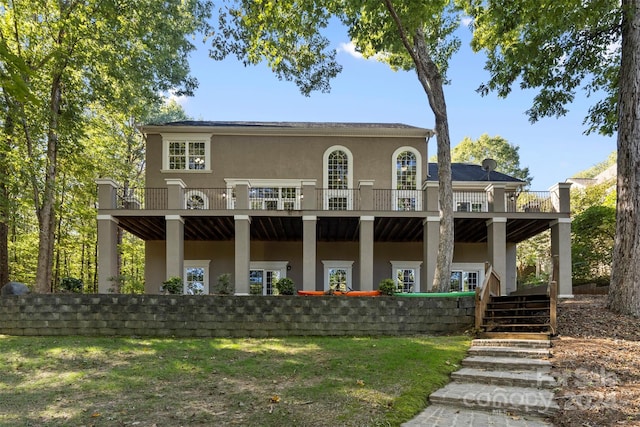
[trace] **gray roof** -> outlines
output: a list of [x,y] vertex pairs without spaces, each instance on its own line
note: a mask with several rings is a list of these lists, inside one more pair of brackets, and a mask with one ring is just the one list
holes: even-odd
[[172,122],[156,125],[163,126],[184,126],[217,127],[249,127],[272,128],[351,128],[370,129],[381,128],[412,129],[423,129],[421,128],[399,123],[372,123],[350,122],[267,122],[245,121],[196,121],[187,120]]
[[[494,170],[494,171],[489,172],[483,169],[482,166],[476,164],[462,163],[451,163],[452,173],[452,181],[479,182],[479,181],[494,182],[503,182],[526,183],[524,181],[502,173]],[[428,181],[438,181],[438,167],[437,163],[428,163]]]

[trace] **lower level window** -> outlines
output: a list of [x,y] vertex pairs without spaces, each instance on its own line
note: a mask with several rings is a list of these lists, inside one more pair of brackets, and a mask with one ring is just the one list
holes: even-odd
[[326,291],[330,290],[339,291],[348,291],[352,289],[352,269],[353,261],[322,261],[324,266],[324,290]]
[[250,273],[249,277],[250,281],[250,293],[253,295],[277,295],[278,291],[275,287],[275,283],[281,278],[286,277],[287,263],[286,261],[279,261],[275,262],[250,262]]
[[451,275],[450,288],[451,292],[460,292],[475,291],[476,288],[480,286],[480,271],[476,270],[475,271],[463,270],[452,270]]
[[204,295],[209,294],[209,265],[210,261],[204,260],[198,261],[194,260],[186,261],[185,259],[184,266],[184,293],[190,295]]
[[405,293],[420,292],[420,271],[421,261],[391,261],[392,267],[392,276],[396,285],[396,292]]

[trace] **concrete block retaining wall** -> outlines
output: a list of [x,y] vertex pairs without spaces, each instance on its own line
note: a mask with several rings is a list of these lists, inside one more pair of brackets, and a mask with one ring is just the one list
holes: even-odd
[[160,336],[201,337],[256,337],[345,335],[350,336],[384,335],[443,334],[460,332],[472,326],[474,321],[474,297],[441,298],[364,297],[238,296],[108,295],[77,295],[67,294],[37,295],[0,296],[0,334],[11,335]]

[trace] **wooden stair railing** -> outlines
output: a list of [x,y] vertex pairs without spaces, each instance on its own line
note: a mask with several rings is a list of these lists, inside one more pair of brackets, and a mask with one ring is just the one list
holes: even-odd
[[550,312],[550,331],[552,335],[557,335],[557,311],[558,289],[559,264],[559,260],[557,255],[552,257],[552,261],[551,272],[548,286],[547,291],[547,295],[549,296]]
[[485,277],[481,288],[476,288],[475,293],[475,327],[477,330],[481,328],[483,323],[483,319],[487,310],[487,306],[491,299],[491,296],[498,296],[501,294],[500,287],[500,276],[495,272],[490,264],[486,262],[485,267]]

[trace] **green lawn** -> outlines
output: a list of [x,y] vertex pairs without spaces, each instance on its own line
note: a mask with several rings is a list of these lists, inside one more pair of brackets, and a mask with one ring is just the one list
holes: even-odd
[[39,426],[201,426],[224,425],[260,426],[395,426],[411,418],[426,405],[426,395],[448,382],[448,373],[456,370],[470,344],[469,337],[296,338],[274,339],[159,339],[60,337],[13,337],[0,335],[0,425]]

